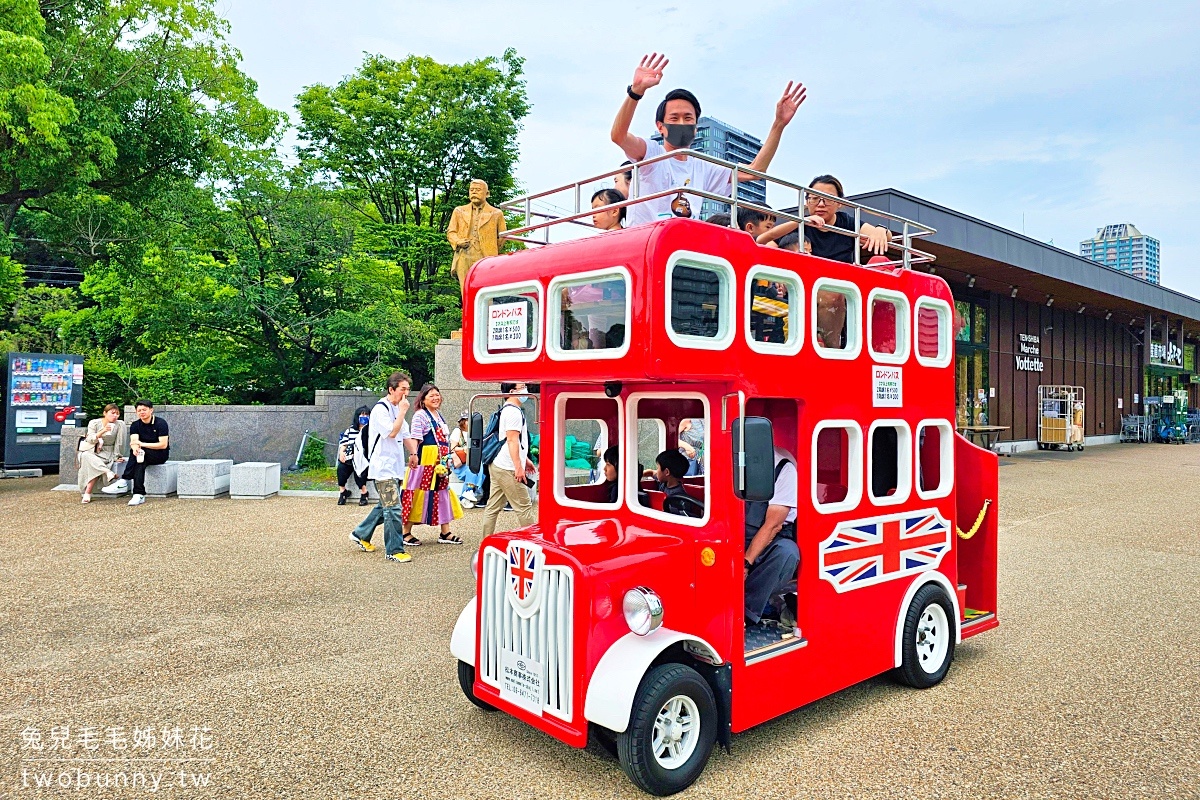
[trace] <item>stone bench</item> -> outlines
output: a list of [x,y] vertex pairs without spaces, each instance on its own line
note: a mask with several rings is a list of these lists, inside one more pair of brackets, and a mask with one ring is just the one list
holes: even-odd
[[179,499],[213,499],[220,495],[228,493],[230,486],[230,474],[234,461],[227,459],[196,459],[181,463],[178,468],[177,483],[177,491]]
[[170,460],[162,464],[146,466],[145,485],[147,496],[157,498],[164,498],[177,493],[180,466],[187,462]]
[[231,499],[264,499],[278,493],[280,488],[280,476],[281,464],[277,462],[245,462],[231,466],[228,488]]

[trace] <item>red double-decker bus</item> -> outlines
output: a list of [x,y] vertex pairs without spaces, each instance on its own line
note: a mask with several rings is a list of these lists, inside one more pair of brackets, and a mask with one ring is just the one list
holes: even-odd
[[[957,643],[997,625],[997,458],[954,433],[953,299],[943,279],[907,267],[925,256],[912,241],[930,229],[890,215],[855,207],[893,230],[897,260],[868,268],[762,246],[737,230],[688,219],[672,219],[482,260],[468,275],[462,363],[467,380],[540,382],[541,486],[537,525],[486,537],[476,559],[476,594],[455,625],[451,644],[464,694],[479,707],[502,710],[577,748],[595,735],[614,749],[629,778],[653,795],[676,793],[699,777],[715,743],[728,747],[739,732],[886,671],[918,689],[937,685],[948,672]],[[746,625],[744,613],[746,503],[768,501],[774,492],[776,447],[795,463],[797,478],[795,537],[801,560],[793,583],[781,588],[782,618]],[[587,428],[621,452],[616,499],[568,462],[566,435]],[[685,429],[698,474],[685,478],[686,500],[664,498],[642,474],[657,452],[678,447]],[[530,219],[513,233],[533,239],[549,223],[568,224],[589,213],[577,205],[575,213],[545,223]],[[472,436],[481,436],[482,415],[475,414]]]

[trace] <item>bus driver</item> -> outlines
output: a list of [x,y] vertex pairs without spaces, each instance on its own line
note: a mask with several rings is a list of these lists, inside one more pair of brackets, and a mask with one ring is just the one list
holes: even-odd
[[799,561],[799,554],[796,542],[796,525],[798,494],[798,474],[794,458],[782,448],[774,447],[774,493],[769,502],[747,502],[745,513],[745,621],[748,626],[758,625],[769,600],[795,580]]

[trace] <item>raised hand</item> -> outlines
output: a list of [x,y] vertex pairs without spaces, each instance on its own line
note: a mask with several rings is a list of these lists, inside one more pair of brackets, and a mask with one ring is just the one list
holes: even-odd
[[634,93],[641,95],[661,82],[664,70],[669,62],[665,56],[654,53],[643,57],[633,76],[632,87]]
[[776,122],[784,126],[791,122],[800,106],[806,100],[806,90],[802,83],[789,81],[781,99],[777,102],[776,113]]

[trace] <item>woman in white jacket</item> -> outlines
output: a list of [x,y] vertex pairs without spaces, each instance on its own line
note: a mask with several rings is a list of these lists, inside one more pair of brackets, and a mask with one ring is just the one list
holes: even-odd
[[120,454],[128,451],[128,428],[125,422],[119,419],[121,409],[115,404],[110,403],[105,407],[101,417],[89,422],[86,438],[82,440],[77,454],[78,472],[78,485],[84,504],[90,503],[92,490],[96,481],[103,476],[106,483],[118,477],[112,466],[125,460]]

